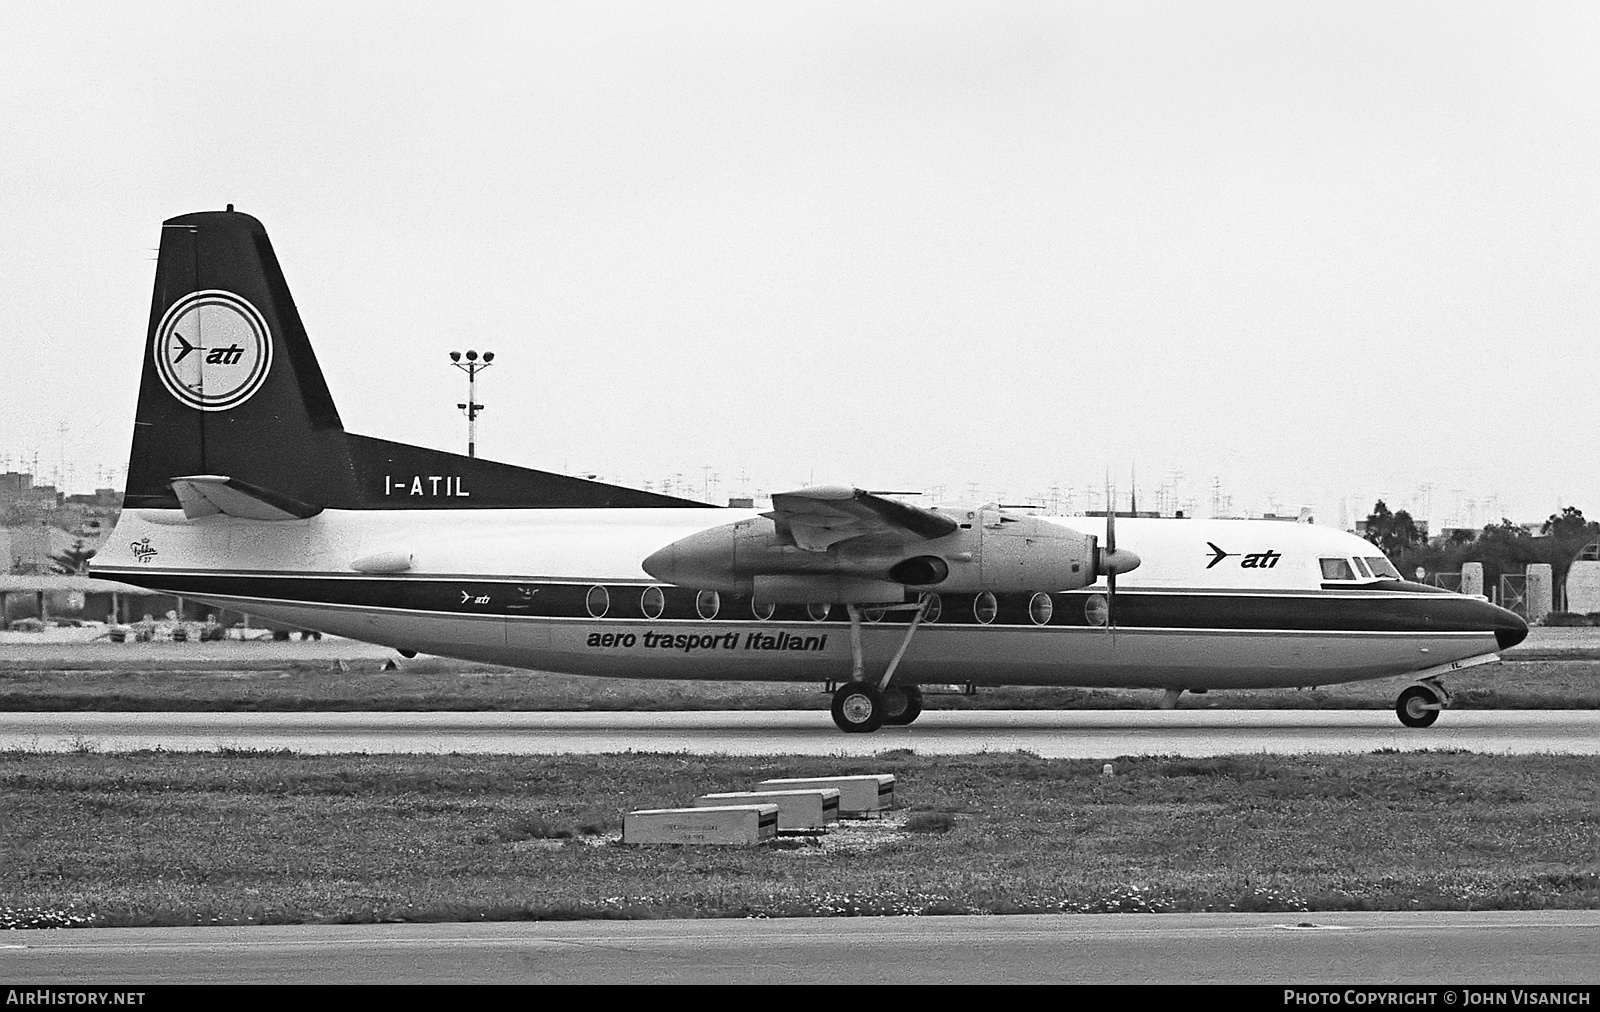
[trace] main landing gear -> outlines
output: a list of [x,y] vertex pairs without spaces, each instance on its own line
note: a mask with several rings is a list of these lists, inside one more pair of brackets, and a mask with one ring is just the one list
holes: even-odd
[[858,733],[872,732],[885,725],[902,726],[911,724],[922,713],[923,703],[921,691],[917,686],[894,686],[882,691],[875,684],[864,681],[852,681],[843,684],[835,691],[832,702],[832,715],[838,727],[847,732]]
[[885,724],[902,726],[911,724],[921,714],[923,707],[922,693],[916,685],[902,687],[892,686],[883,692],[886,705]]
[[881,679],[874,682],[866,679],[860,633],[860,609],[854,605],[847,606],[851,621],[852,679],[835,690],[831,710],[836,725],[847,733],[869,733],[884,725],[910,725],[920,714],[924,706],[920,689],[913,685],[891,685],[891,680],[926,611],[926,597],[914,605],[890,606],[917,610],[905,636]]
[[1431,726],[1437,719],[1440,711],[1449,705],[1450,695],[1441,683],[1433,679],[1425,679],[1406,688],[1399,694],[1396,705],[1397,716],[1406,727],[1425,728]]

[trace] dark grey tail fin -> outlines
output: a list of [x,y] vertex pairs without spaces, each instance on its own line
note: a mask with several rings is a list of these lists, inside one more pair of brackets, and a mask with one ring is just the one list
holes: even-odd
[[230,209],[171,218],[163,226],[124,505],[130,508],[180,508],[173,480],[191,476],[221,476],[314,509],[699,506],[686,500],[345,433],[266,232],[258,220]]

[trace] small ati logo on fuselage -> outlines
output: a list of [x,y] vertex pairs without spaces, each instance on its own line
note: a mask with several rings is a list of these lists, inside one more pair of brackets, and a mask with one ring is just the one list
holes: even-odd
[[153,365],[165,388],[181,403],[201,411],[225,411],[242,405],[260,389],[270,371],[273,355],[272,335],[261,313],[248,301],[232,292],[210,290],[192,293],[174,303],[163,316],[152,344]]
[[[1278,561],[1282,558],[1282,554],[1269,549],[1267,551],[1243,554],[1239,566],[1245,569],[1270,569],[1275,567]],[[1213,568],[1225,558],[1240,557],[1241,553],[1228,553],[1208,540],[1207,545],[1212,557],[1205,568],[1209,570]]]

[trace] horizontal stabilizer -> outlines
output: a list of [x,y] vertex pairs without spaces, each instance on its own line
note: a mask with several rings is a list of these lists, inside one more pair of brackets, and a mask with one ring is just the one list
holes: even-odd
[[188,518],[193,519],[216,514],[221,514],[241,519],[264,521],[278,521],[304,519],[320,513],[323,509],[227,476],[215,475],[192,475],[172,479],[171,486]]

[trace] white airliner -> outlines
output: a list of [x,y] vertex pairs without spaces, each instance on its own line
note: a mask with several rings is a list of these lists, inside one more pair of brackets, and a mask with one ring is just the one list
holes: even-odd
[[1396,711],[1408,726],[1429,726],[1450,699],[1438,676],[1488,661],[1527,635],[1524,621],[1486,601],[1404,581],[1375,547],[1351,534],[1312,525],[1243,520],[1041,517],[992,505],[923,507],[842,485],[775,494],[771,511],[724,508],[344,432],[264,228],[231,208],[179,217],[164,223],[123,515],[92,567],[95,575],[393,648],[549,671],[602,676],[836,682],[833,718],[847,732],[913,722],[922,707],[919,683],[1160,688],[1172,706],[1184,690],[1310,686],[1410,674]]

